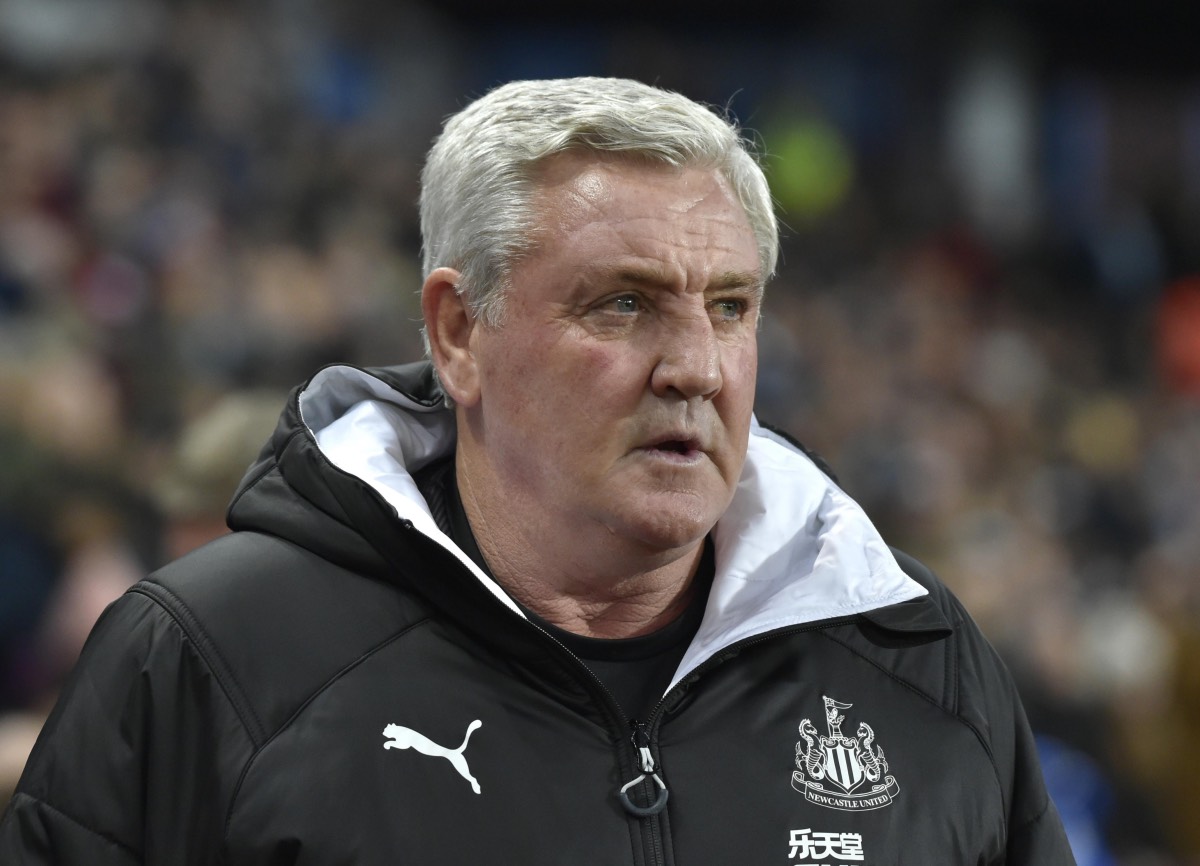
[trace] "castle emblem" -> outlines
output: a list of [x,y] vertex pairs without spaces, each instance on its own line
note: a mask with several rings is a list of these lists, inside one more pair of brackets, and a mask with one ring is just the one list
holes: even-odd
[[846,718],[840,711],[849,709],[854,705],[839,702],[825,695],[824,699],[827,735],[820,734],[808,718],[803,719],[799,727],[801,740],[796,743],[795,754],[796,769],[792,775],[792,787],[803,793],[809,801],[826,807],[848,811],[865,811],[888,806],[900,791],[894,776],[887,775],[889,766],[882,748],[875,744],[875,732],[866,722],[859,723],[855,737],[843,735],[841,727]]

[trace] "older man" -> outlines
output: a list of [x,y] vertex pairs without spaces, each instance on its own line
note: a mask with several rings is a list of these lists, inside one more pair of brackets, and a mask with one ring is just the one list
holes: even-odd
[[778,242],[765,180],[732,125],[686,98],[626,80],[521,81],[501,87],[450,119],[423,173],[424,315],[431,363],[375,371],[328,367],[295,392],[261,461],[248,473],[229,511],[234,533],[142,581],[103,617],[34,754],[0,831],[2,862],[76,864],[388,864],[1073,863],[1060,823],[1044,789],[1026,720],[1005,669],[950,593],[918,563],[889,550],[860,509],[796,445],[755,423],[756,325]]

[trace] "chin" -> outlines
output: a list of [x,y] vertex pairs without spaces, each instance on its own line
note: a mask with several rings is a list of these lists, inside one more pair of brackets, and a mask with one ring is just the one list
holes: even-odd
[[619,534],[635,540],[656,551],[665,551],[689,547],[701,541],[715,525],[721,512],[713,507],[695,508],[694,503],[688,508],[648,508],[636,514],[625,514],[624,527]]

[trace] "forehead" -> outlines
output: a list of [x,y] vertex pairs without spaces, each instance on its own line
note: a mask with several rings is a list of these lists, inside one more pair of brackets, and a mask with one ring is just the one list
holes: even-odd
[[714,167],[681,167],[623,157],[570,151],[547,159],[538,167],[532,201],[534,220],[534,257],[557,252],[673,259],[702,257],[737,265],[739,270],[759,271],[757,243],[747,215],[727,179]]

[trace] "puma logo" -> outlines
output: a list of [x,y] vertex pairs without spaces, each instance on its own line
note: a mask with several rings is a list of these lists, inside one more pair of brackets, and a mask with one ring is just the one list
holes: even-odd
[[470,783],[474,793],[481,794],[480,785],[470,772],[464,754],[472,733],[482,725],[481,720],[474,720],[468,725],[463,742],[457,749],[451,750],[432,741],[422,734],[409,728],[388,723],[382,734],[390,740],[384,743],[383,748],[413,749],[425,755],[446,758],[459,774]]

